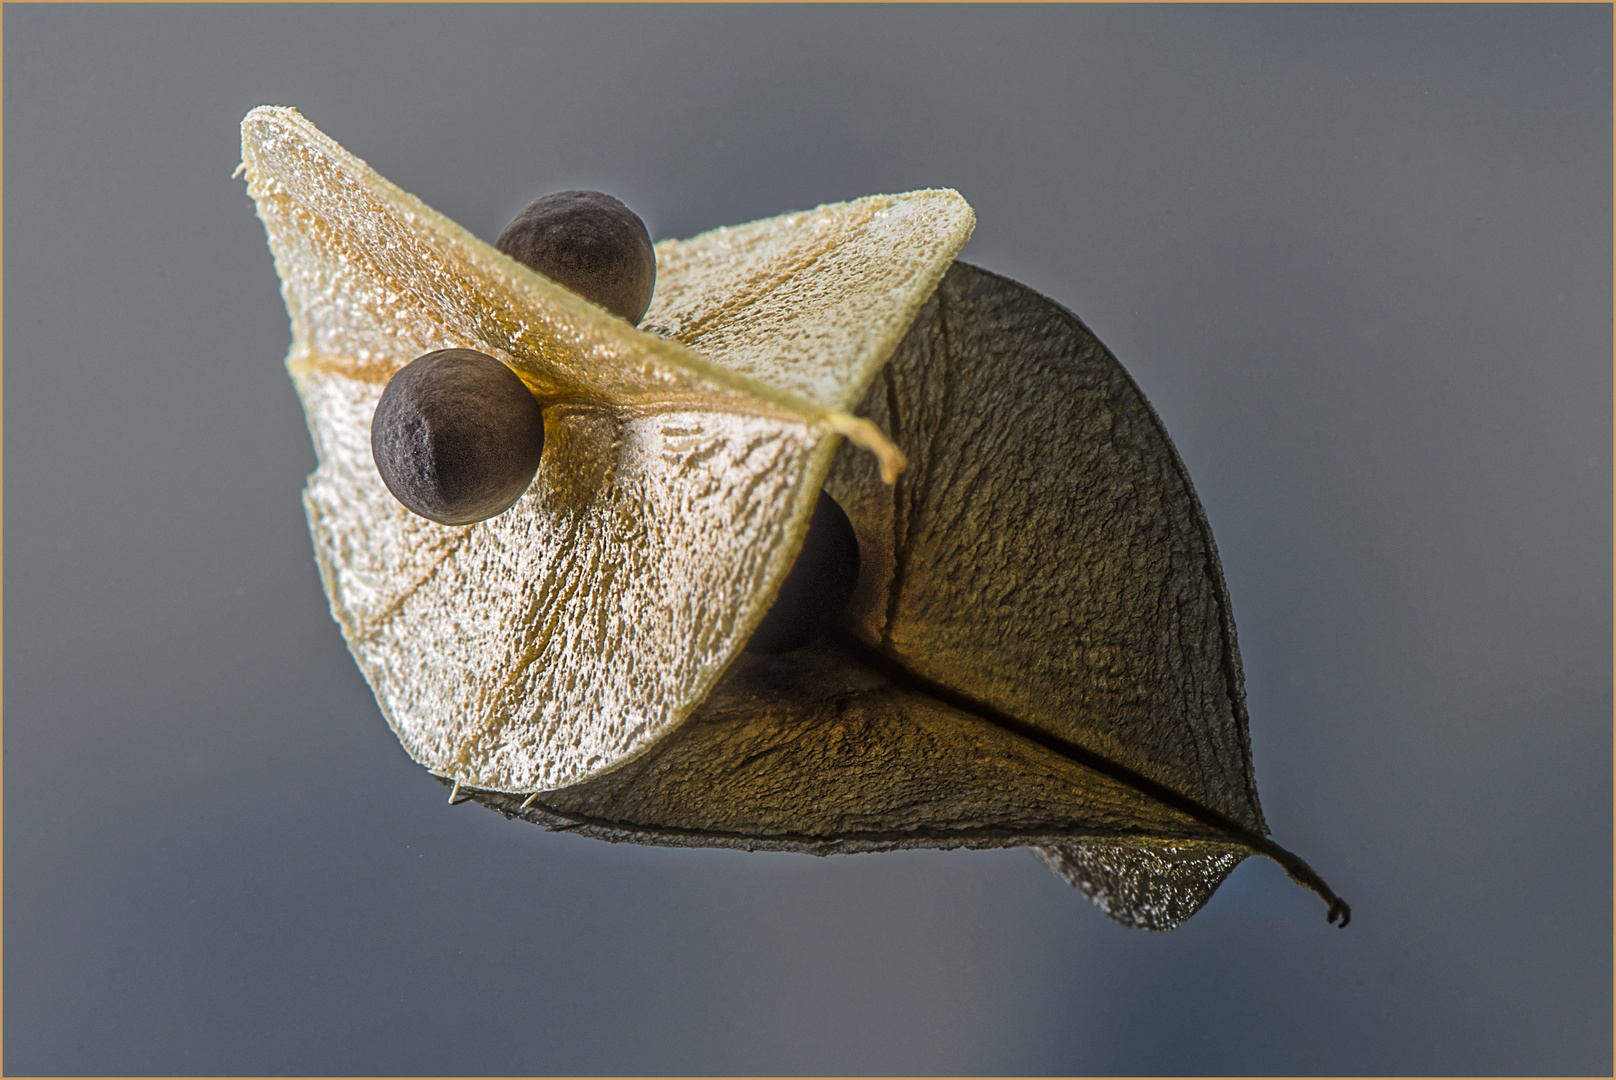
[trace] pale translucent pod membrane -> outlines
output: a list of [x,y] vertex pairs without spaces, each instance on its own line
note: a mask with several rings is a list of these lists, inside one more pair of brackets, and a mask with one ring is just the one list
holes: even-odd
[[1035,855],[1115,921],[1134,928],[1159,931],[1172,930],[1202,908],[1225,879],[1249,852],[1228,845],[1208,844],[1157,844],[1095,840],[1064,845],[1031,848]]
[[[971,210],[953,191],[881,196],[756,224],[739,247],[723,232],[663,246],[658,291],[665,316],[704,330],[702,351],[634,328],[517,264],[380,177],[290,109],[262,107],[243,121],[243,165],[281,275],[294,336],[288,361],[320,460],[305,497],[323,580],[350,647],[408,752],[437,774],[510,792],[563,787],[623,763],[677,725],[702,699],[742,647],[791,565],[845,418],[836,413],[858,398],[971,231]],[[406,512],[384,488],[370,458],[369,421],[387,377],[424,351],[471,347],[507,362],[548,407],[546,455],[533,485],[509,512],[461,530],[434,525]]]

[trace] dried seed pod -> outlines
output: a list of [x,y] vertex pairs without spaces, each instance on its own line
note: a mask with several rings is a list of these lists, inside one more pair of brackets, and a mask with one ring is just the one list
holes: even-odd
[[567,190],[544,196],[527,205],[494,241],[497,249],[580,296],[636,325],[643,317],[651,301],[655,286],[656,258],[650,236],[641,219],[619,199],[597,191]]
[[538,468],[544,442],[544,419],[541,407],[519,377],[492,356],[469,349],[450,349],[424,354],[403,367],[389,380],[370,423],[372,455],[383,482],[399,501],[416,514],[444,525],[465,525],[491,518],[509,509],[529,486]]
[[[243,166],[274,251],[295,333],[289,364],[321,460],[304,497],[323,582],[350,649],[407,752],[461,796],[539,824],[620,841],[825,852],[1028,845],[1118,920],[1164,930],[1194,912],[1239,859],[1260,853],[1329,902],[1329,918],[1345,926],[1349,909],[1304,862],[1269,839],[1253,777],[1240,662],[1228,600],[1206,518],[1161,422],[1118,362],[1073,315],[1023,286],[953,261],[975,218],[957,192],[932,190],[839,203],[658,245],[662,281],[643,333],[537,274],[513,273],[510,261],[379,177],[290,109],[258,108],[243,123]],[[550,460],[519,512],[456,531],[422,525],[385,490],[356,436],[389,375],[430,342],[451,339],[496,352],[549,402]],[[847,510],[867,567],[836,630],[784,655],[742,653],[801,547],[822,486]]]

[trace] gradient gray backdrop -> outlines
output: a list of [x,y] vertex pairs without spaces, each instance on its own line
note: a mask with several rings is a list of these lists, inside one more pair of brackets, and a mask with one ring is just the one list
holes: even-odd
[[[1611,1059],[1611,11],[1609,7],[135,7],[4,6],[5,1060],[7,1073],[1048,1072],[1610,1073]],[[325,609],[298,498],[314,459],[282,360],[290,337],[264,235],[235,169],[240,116],[259,103],[291,104],[386,176],[486,238],[535,194],[577,185],[616,192],[663,238],[875,192],[956,186],[980,218],[965,259],[1025,282],[1078,312],[1133,372],[1174,436],[1217,533],[1245,656],[1257,776],[1271,827],[1355,905],[1345,932],[1271,863],[1249,860],[1191,923],[1165,936],[1119,928],[1022,851],[831,857],[640,849],[545,833],[445,799],[390,735]]]

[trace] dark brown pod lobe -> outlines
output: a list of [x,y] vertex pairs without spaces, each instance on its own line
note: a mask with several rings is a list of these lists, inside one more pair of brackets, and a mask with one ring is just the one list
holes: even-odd
[[835,500],[821,491],[803,545],[774,602],[745,648],[750,653],[778,653],[802,647],[828,630],[850,600],[858,579],[860,562],[857,538],[846,513]]
[[649,306],[654,291],[656,259],[649,233],[640,218],[618,199],[597,191],[569,190],[540,197],[519,213],[494,242],[498,250],[595,304],[637,325]]
[[473,350],[453,349],[424,354],[395,373],[383,392],[371,424],[372,455],[385,485],[404,506],[421,516],[445,525],[466,525],[498,515],[515,503],[535,476],[543,448],[544,422],[541,406],[515,372],[495,358]]

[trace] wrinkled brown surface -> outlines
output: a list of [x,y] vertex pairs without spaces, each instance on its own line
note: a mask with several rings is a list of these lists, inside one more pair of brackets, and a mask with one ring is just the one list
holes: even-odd
[[824,641],[784,656],[744,656],[694,718],[649,753],[595,780],[538,797],[545,812],[615,838],[709,839],[751,847],[799,848],[823,853],[914,846],[1007,846],[1056,837],[1108,836],[1146,831],[1214,839],[1216,831],[1126,785],[936,699],[900,687],[851,659],[832,643]]
[[1242,677],[1226,592],[1209,528],[1184,468],[1154,412],[1120,364],[1073,315],[1018,283],[957,262],[867,396],[862,410],[890,433],[913,464],[892,488],[873,483],[868,465],[843,452],[826,485],[847,509],[880,571],[871,575],[853,618],[858,634],[912,669],[1151,778],[1260,833],[1265,830],[1252,773]]
[[798,850],[819,854],[915,847],[1029,846],[1119,922],[1168,929],[1198,909],[1265,830],[1252,776],[1239,664],[1221,573],[1205,519],[1175,452],[1150,407],[1118,363],[1071,314],[1014,282],[956,262],[868,393],[860,411],[887,430],[912,463],[895,488],[881,484],[868,457],[843,448],[825,486],[846,508],[860,537],[865,572],[841,634],[781,657],[742,657],[692,718],[637,760],[585,783],[534,798],[475,792],[471,797],[505,813],[611,840]]

